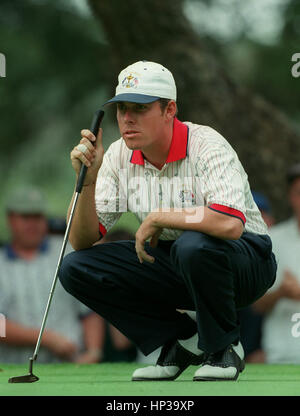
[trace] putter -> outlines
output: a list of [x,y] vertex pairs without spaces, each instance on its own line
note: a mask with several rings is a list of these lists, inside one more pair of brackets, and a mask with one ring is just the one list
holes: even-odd
[[[50,306],[58,276],[59,271],[64,254],[73,217],[79,195],[81,192],[87,170],[86,166],[82,164],[79,176],[77,182],[76,187],[76,191],[70,214],[65,233],[63,243],[51,288],[47,304],[43,318],[38,338],[35,349],[33,355],[29,360],[29,373],[26,375],[13,377],[9,378],[8,383],[30,383],[38,381],[40,379],[35,375],[33,373],[33,362],[37,359],[38,353],[48,314]],[[90,129],[96,137],[102,120],[104,115],[104,110],[97,110],[94,115]]]

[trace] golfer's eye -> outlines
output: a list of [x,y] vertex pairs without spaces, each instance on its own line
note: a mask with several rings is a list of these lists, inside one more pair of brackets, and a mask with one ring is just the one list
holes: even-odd
[[117,103],[117,108],[119,112],[124,114],[126,111],[130,111],[138,113],[146,111],[148,108],[148,106],[143,104],[137,104],[139,103],[133,104],[128,106],[127,104],[120,102],[121,103]]
[[117,108],[120,112],[124,112],[126,108],[127,107],[123,104],[125,103],[117,103]]
[[144,111],[147,109],[147,106],[142,104],[136,104],[135,107],[135,111],[139,112]]

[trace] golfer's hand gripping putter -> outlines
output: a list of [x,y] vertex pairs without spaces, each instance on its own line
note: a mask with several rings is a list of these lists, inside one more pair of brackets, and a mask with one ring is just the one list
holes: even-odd
[[[92,124],[90,129],[93,134],[97,137],[97,136],[101,122],[104,116],[104,111],[102,110],[97,110],[95,114],[93,119]],[[83,164],[82,164],[76,187],[76,192],[81,193],[82,188],[86,174],[87,170],[87,166]]]

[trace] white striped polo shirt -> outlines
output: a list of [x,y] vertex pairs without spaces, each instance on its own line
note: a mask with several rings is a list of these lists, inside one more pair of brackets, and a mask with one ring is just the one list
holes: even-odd
[[[207,126],[199,125],[188,122],[181,123],[176,117],[174,123],[172,140],[167,159],[162,169],[158,169],[146,160],[141,150],[130,150],[121,138],[110,145],[104,156],[102,165],[98,173],[95,197],[96,210],[99,220],[99,231],[103,236],[117,221],[124,212],[133,212],[141,224],[150,212],[158,208],[171,208],[180,209],[199,206],[206,206],[215,211],[238,218],[243,222],[245,231],[260,234],[268,234],[268,229],[252,196],[247,176],[236,153],[226,139],[213,129]],[[182,234],[183,230],[165,228],[159,238],[165,240],[171,240],[176,239]]]

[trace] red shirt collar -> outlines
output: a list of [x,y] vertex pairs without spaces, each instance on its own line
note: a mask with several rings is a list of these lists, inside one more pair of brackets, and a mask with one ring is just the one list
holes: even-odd
[[[168,156],[166,160],[166,163],[174,162],[183,159],[187,156],[188,132],[188,126],[181,122],[176,118],[174,118],[173,129],[173,134]],[[131,163],[140,165],[144,165],[144,158],[143,154],[141,150],[134,150],[130,161]]]

